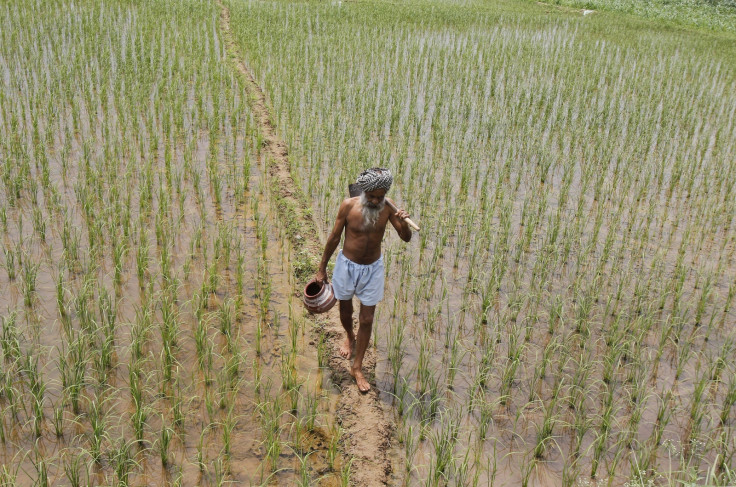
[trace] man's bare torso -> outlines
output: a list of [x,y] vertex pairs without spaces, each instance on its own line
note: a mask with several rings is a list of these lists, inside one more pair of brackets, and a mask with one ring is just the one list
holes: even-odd
[[375,224],[370,227],[366,227],[361,209],[360,196],[348,199],[349,209],[346,219],[345,230],[345,237],[342,252],[346,258],[358,264],[366,265],[377,261],[381,255],[381,245],[391,211],[387,206],[383,208]]

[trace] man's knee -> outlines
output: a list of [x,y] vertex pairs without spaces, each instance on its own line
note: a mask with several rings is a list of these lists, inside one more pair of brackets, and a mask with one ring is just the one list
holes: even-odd
[[341,318],[346,317],[352,319],[353,309],[352,300],[340,300],[339,306],[339,310]]
[[359,319],[360,323],[368,325],[372,324],[374,318],[375,306],[361,306],[360,314]]

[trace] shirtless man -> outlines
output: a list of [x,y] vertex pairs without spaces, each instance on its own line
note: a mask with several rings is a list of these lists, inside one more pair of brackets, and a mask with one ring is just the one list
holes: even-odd
[[[338,254],[333,274],[333,289],[335,296],[340,302],[339,306],[341,323],[346,332],[346,338],[339,350],[341,356],[349,358],[354,347],[355,356],[351,371],[361,392],[370,391],[370,385],[362,373],[362,363],[371,335],[376,304],[382,299],[384,287],[384,269],[380,246],[389,220],[403,241],[410,242],[412,232],[404,219],[410,215],[402,209],[395,213],[385,204],[385,196],[392,183],[392,175],[388,169],[374,168],[362,172],[357,181],[363,193],[359,196],[347,199],[341,203],[334,227],[327,241],[321,262],[315,280],[325,283],[327,264],[340,242],[344,229],[345,233],[344,247]],[[353,330],[353,294],[361,300],[357,340]]]

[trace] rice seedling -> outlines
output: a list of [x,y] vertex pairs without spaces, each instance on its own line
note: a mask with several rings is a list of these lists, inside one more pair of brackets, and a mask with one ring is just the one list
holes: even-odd
[[447,479],[450,473],[451,466],[454,464],[455,447],[458,439],[459,425],[459,419],[453,416],[453,412],[445,410],[440,415],[441,429],[430,436],[434,457],[433,463],[430,468],[431,478],[434,483],[438,483],[443,479]]
[[161,464],[165,467],[169,466],[171,458],[171,443],[175,433],[173,429],[166,424],[162,417],[162,425],[159,434],[159,438],[155,444],[155,448],[161,461]]
[[105,413],[102,409],[102,405],[98,398],[92,398],[89,404],[87,417],[88,415],[91,431],[89,436],[90,456],[95,463],[100,463],[102,459],[102,452],[103,444],[107,439],[107,419]]
[[258,404],[257,408],[262,424],[262,428],[264,435],[264,440],[263,444],[270,471],[273,472],[278,468],[278,459],[283,447],[281,436],[282,425],[281,424],[282,409],[281,401],[277,396],[274,400],[264,403]]
[[111,452],[111,462],[112,463],[118,486],[129,486],[129,480],[132,470],[136,467],[136,463],[131,451],[131,444],[126,442],[124,438],[120,438],[115,449]]
[[34,484],[39,487],[49,487],[49,478],[48,465],[47,460],[37,447],[34,450],[34,454],[31,460],[33,466],[36,473],[36,478]]
[[340,440],[341,440],[343,432],[340,426],[336,423],[332,423],[330,426],[330,431],[329,440],[326,457],[327,465],[330,470],[334,471],[335,469],[337,456],[338,456]]
[[20,464],[17,464],[15,470],[10,466],[3,464],[0,468],[0,484],[4,487],[12,487],[16,485],[16,480],[18,476],[18,471],[20,467]]

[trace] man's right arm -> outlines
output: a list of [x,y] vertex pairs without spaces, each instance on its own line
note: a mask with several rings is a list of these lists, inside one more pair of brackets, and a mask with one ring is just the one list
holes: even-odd
[[326,271],[327,265],[332,255],[339,244],[342,234],[347,222],[347,217],[350,211],[351,203],[348,198],[341,203],[333,230],[327,240],[321,261],[315,279],[319,282],[325,282],[327,278]]

